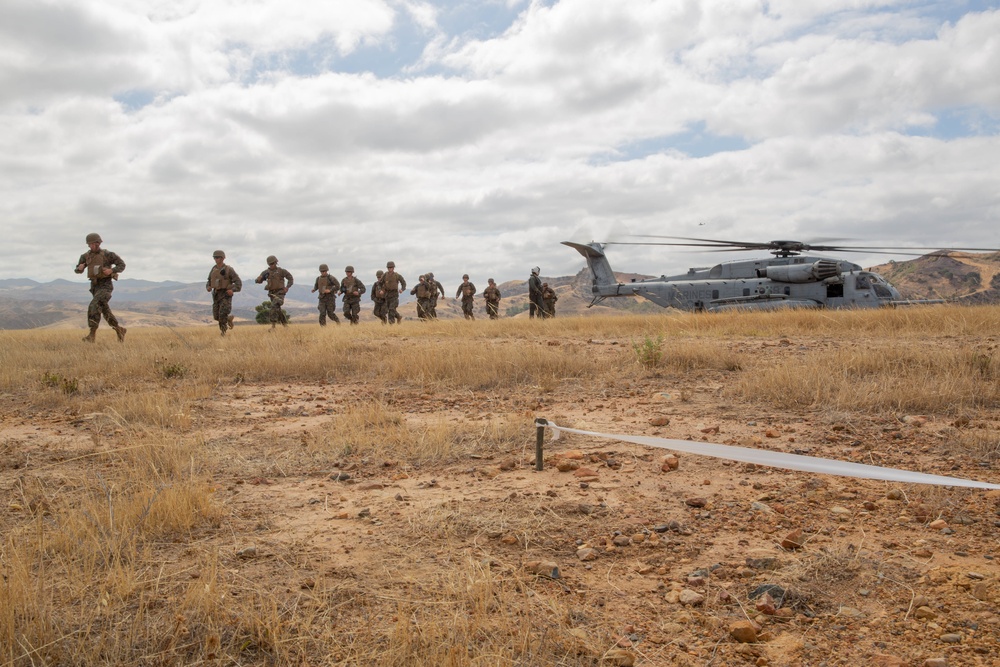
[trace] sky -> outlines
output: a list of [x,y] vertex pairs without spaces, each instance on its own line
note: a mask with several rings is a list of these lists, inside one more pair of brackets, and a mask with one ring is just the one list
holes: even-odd
[[[559,241],[618,241],[658,235],[760,242],[781,239],[869,246],[1000,248],[1000,1],[823,0],[349,0],[1,0],[0,5],[0,217],[9,251],[0,278],[71,279],[87,233],[96,232],[128,263],[124,279],[203,281],[219,248],[245,280],[259,274],[271,254],[301,282],[311,282],[323,262],[338,276],[351,263],[364,281],[391,259],[410,282],[426,271],[454,287],[466,271],[474,281],[525,279],[534,265],[548,276],[575,274],[584,259]],[[615,270],[659,275],[752,255],[693,252],[689,249],[615,245],[607,253]],[[866,266],[900,256],[883,253],[843,257]]]

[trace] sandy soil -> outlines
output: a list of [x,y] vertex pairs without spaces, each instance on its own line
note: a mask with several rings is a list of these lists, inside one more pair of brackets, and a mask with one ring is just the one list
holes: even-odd
[[[219,547],[231,574],[295,592],[322,579],[365,581],[390,568],[431,579],[465,558],[488,559],[495,568],[521,569],[541,559],[558,565],[559,579],[539,579],[540,590],[571,599],[582,615],[613,624],[623,665],[632,656],[636,664],[879,665],[1000,665],[1000,493],[876,482],[790,472],[683,454],[676,470],[664,470],[664,451],[601,439],[546,435],[544,471],[534,470],[534,440],[497,458],[475,455],[440,466],[416,468],[395,460],[366,460],[347,455],[333,465],[311,454],[307,442],[339,406],[376,396],[374,387],[346,383],[227,387],[213,401],[199,404],[191,417],[214,461],[212,473],[228,515],[225,530],[204,535],[197,548]],[[656,378],[594,386],[571,382],[547,392],[535,387],[518,396],[477,395],[437,396],[405,388],[395,392],[395,406],[410,420],[446,419],[473,429],[492,414],[520,413],[529,424],[537,416],[581,429],[737,444],[999,482],[997,463],[955,447],[958,429],[998,430],[997,420],[958,422],[932,416],[838,414],[813,408],[792,415],[723,401],[724,372],[708,372],[679,381]],[[54,482],[95,452],[92,416],[27,413],[14,396],[3,397],[2,428],[6,462],[0,469],[0,485],[9,504],[19,503],[15,481],[27,473],[44,475]],[[739,643],[729,632],[748,617],[756,623],[757,643]],[[568,341],[588,354],[610,354],[616,342]],[[191,570],[191,545],[177,545],[173,571]],[[747,341],[761,355],[787,354],[780,346]],[[802,548],[782,548],[782,542],[797,529]],[[759,593],[772,583],[773,605]]]

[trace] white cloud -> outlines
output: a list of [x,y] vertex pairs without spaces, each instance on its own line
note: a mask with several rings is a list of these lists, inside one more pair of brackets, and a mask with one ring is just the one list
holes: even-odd
[[[128,261],[132,278],[200,280],[212,249],[221,245],[246,276],[272,252],[293,272],[310,271],[321,261],[356,264],[364,276],[393,256],[404,275],[449,267],[506,281],[538,263],[551,274],[576,272],[580,257],[557,243],[574,235],[675,234],[754,239],[847,236],[875,243],[992,244],[998,213],[997,125],[1000,120],[1000,11],[970,12],[942,21],[938,6],[908,2],[683,1],[677,2],[572,0],[507,4],[522,10],[508,28],[478,40],[473,26],[454,25],[454,5],[404,0],[328,3],[291,1],[6,0],[0,7],[0,210],[24,264],[0,269],[0,277],[67,278],[64,257],[78,257],[84,233],[97,230]],[[615,249],[622,268],[659,273],[706,261],[664,250]],[[424,44],[390,76],[341,67],[348,57],[392,61],[413,38]],[[718,134],[736,138],[746,149],[712,152]],[[707,147],[702,158],[684,152],[694,140]]]

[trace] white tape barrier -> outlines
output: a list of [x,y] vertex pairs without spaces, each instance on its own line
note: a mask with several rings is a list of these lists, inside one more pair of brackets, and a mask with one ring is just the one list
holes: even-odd
[[536,419],[536,426],[545,426],[559,432],[616,440],[664,449],[798,471],[898,482],[987,489],[1000,489],[1000,485],[977,481],[829,459],[735,446],[644,436],[631,436],[588,431],[563,427],[544,419]]

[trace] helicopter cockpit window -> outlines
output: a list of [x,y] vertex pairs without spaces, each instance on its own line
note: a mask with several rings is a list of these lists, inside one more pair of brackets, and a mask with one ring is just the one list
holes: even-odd
[[873,285],[874,292],[878,298],[887,298],[891,299],[893,296],[891,292],[884,284],[877,283]]
[[709,273],[709,279],[715,279],[720,278],[722,274],[722,264],[716,265],[712,267]]
[[855,285],[857,290],[866,290],[871,289],[871,282],[867,274],[857,274]]

